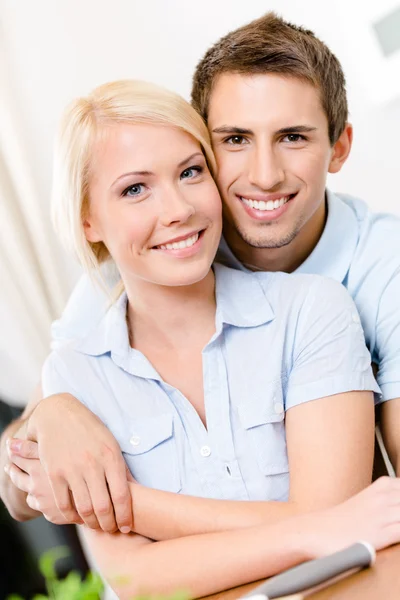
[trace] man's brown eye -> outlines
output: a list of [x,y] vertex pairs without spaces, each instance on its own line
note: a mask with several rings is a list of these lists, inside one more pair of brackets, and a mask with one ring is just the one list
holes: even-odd
[[230,143],[237,145],[237,144],[241,144],[243,140],[243,137],[241,136],[233,136],[229,139],[230,141]]

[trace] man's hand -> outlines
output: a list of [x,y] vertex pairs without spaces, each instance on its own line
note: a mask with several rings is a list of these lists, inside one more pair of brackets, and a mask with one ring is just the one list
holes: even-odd
[[40,516],[40,514],[28,506],[26,500],[26,494],[15,487],[5,471],[10,465],[7,449],[7,443],[11,435],[20,438],[25,437],[26,422],[22,419],[18,419],[10,424],[3,433],[0,442],[0,496],[11,516],[18,521],[26,521]]
[[[49,480],[57,506],[67,522],[75,522],[76,512],[88,527],[114,533],[118,529],[123,533],[131,532],[133,525],[132,505],[128,482],[128,470],[117,442],[104,424],[80,402],[68,394],[61,394],[48,397],[41,401],[28,420],[28,438],[38,441],[38,453],[40,461]],[[13,454],[24,459],[24,445],[17,441],[12,440],[9,447]]]
[[73,521],[67,521],[57,507],[49,480],[42,466],[38,457],[38,446],[36,442],[19,440],[14,440],[14,446],[19,447],[21,456],[14,454],[11,449],[12,445],[8,444],[8,451],[10,462],[5,469],[14,485],[21,491],[27,493],[26,500],[29,507],[34,510],[42,513],[47,520],[58,525],[64,525],[72,522],[76,524],[84,523],[75,510]]
[[379,550],[400,542],[400,478],[381,477],[368,487],[343,503],[330,509],[295,517],[287,522],[307,535],[307,541],[315,556],[322,556],[342,549],[360,540],[369,542],[375,549]]

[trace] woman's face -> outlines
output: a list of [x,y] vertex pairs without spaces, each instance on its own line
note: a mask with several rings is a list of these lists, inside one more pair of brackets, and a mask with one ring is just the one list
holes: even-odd
[[187,133],[173,127],[142,124],[131,124],[121,123],[108,126],[93,149],[89,185],[89,214],[84,225],[87,239],[91,242],[104,242],[115,262],[125,283],[138,279],[160,285],[173,286],[191,285],[203,279],[209,271],[218,246],[222,228],[221,203],[217,188],[209,171],[199,143]]

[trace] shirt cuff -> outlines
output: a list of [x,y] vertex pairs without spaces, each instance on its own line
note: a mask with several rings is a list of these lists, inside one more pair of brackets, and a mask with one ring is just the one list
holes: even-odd
[[[380,402],[383,402],[398,398],[400,397],[400,381],[396,381],[395,378],[393,377],[394,380],[386,382],[388,383],[380,381],[380,387],[382,391],[382,397],[380,398]],[[399,377],[399,373],[397,373],[397,377]]]
[[354,373],[349,376],[340,376],[328,378],[299,385],[293,383],[292,387],[288,389],[286,396],[286,401],[285,410],[306,402],[342,393],[346,393],[354,391],[370,391],[374,392],[374,399],[376,404],[382,401],[382,392],[372,374],[358,373]]

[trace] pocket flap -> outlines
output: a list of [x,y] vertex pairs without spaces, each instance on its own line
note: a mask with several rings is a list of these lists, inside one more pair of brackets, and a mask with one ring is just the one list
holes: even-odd
[[127,426],[125,432],[115,436],[123,452],[133,455],[140,455],[150,450],[165,441],[171,438],[173,434],[173,416],[170,414],[162,414],[151,417],[141,417],[136,419],[132,419],[131,423]]
[[247,429],[270,423],[275,423],[280,422],[284,419],[285,413],[284,409],[283,396],[281,384],[281,379],[270,383],[263,387],[262,392],[248,398],[238,406],[239,417],[244,428]]

